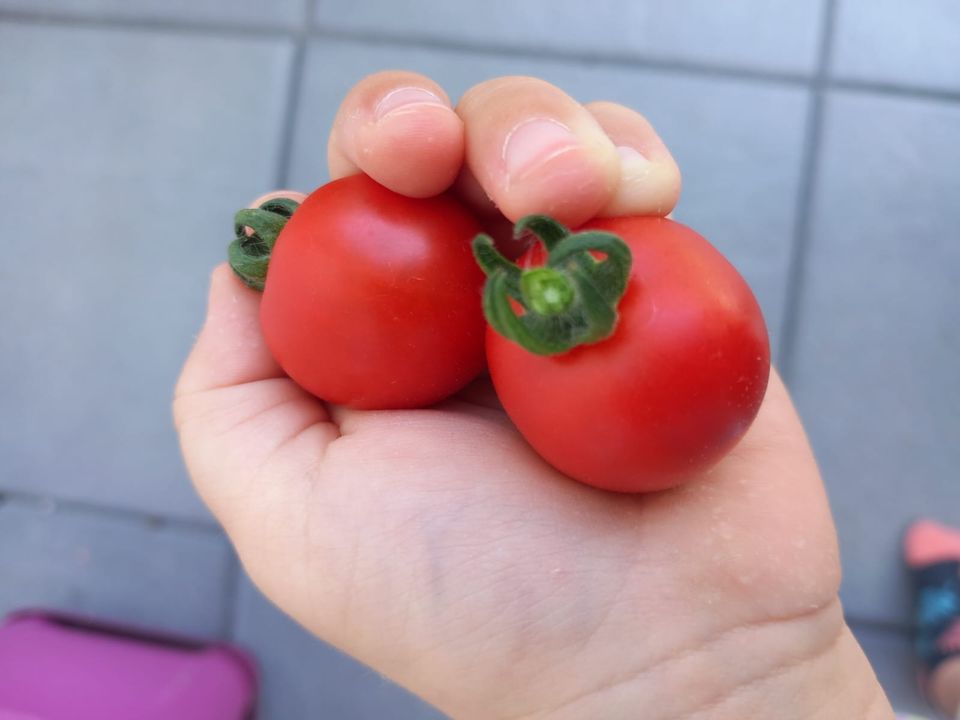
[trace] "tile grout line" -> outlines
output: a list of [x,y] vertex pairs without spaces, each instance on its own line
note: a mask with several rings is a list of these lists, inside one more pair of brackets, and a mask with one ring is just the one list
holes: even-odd
[[[95,27],[144,31],[165,31],[227,36],[260,36],[321,39],[400,47],[411,47],[499,57],[524,58],[613,66],[624,66],[685,75],[736,79],[776,84],[804,85],[810,79],[802,72],[760,70],[744,66],[728,65],[619,53],[567,52],[548,48],[526,49],[518,45],[444,40],[428,36],[406,36],[383,33],[315,27],[310,21],[298,28],[281,25],[263,25],[223,24],[214,22],[156,18],[131,18],[120,16],[85,16],[60,13],[38,13],[0,10],[0,21],[67,27]],[[316,0],[308,0],[308,7],[315,7]]]
[[812,230],[811,214],[814,210],[816,185],[818,178],[822,142],[826,97],[829,88],[828,77],[832,56],[838,5],[838,0],[826,0],[822,22],[816,72],[813,79],[803,147],[805,151],[803,156],[795,209],[794,228],[781,322],[781,336],[778,351],[780,369],[788,388],[792,380],[803,286],[805,278],[806,263]]
[[[298,27],[276,24],[259,25],[144,17],[137,18],[112,15],[93,16],[6,10],[0,9],[0,21],[71,28],[75,27],[177,32],[215,36],[240,37],[260,36],[334,40],[365,44],[413,47],[499,57],[526,58],[614,66],[623,66],[696,76],[729,78],[777,84],[806,84],[809,79],[803,71],[769,71],[740,66],[620,53],[570,52],[548,48],[527,49],[518,45],[445,40],[426,35],[416,36],[316,27],[312,17]],[[307,8],[315,8],[317,0],[307,0]]]
[[0,506],[6,503],[36,507],[42,510],[48,508],[59,509],[117,519],[140,522],[154,528],[168,527],[206,533],[217,534],[222,532],[216,522],[166,515],[156,514],[141,510],[116,506],[111,506],[90,501],[60,498],[55,496],[39,494],[16,490],[0,490]]
[[293,36],[299,31],[295,28],[281,23],[237,23],[155,17],[127,17],[120,15],[86,15],[57,12],[37,12],[0,9],[0,22],[64,28],[86,28],[148,32],[167,32],[218,37],[251,37],[272,38]]
[[826,83],[829,89],[848,92],[890,97],[897,97],[915,100],[926,100],[934,102],[953,103],[960,103],[960,89],[954,90],[924,86],[905,86],[891,82],[839,77],[841,78],[832,78]]
[[307,51],[310,37],[310,28],[318,0],[306,0],[302,22],[299,30],[295,36],[296,42],[290,68],[280,136],[278,148],[277,163],[273,180],[275,189],[284,188],[289,183],[298,112],[302,95]]
[[89,16],[0,9],[0,22],[82,28],[120,29],[148,32],[167,32],[218,37],[269,38],[286,38],[297,40],[305,34],[307,40],[325,39],[367,44],[411,47],[494,57],[523,58],[629,68],[694,77],[713,78],[795,86],[807,86],[952,103],[960,103],[960,91],[919,85],[915,86],[880,80],[850,78],[812,77],[801,71],[770,71],[735,65],[719,65],[702,62],[626,53],[597,53],[571,52],[546,48],[530,49],[508,44],[488,44],[465,41],[447,41],[428,36],[405,36],[383,33],[316,28],[311,24],[299,28],[283,24],[248,24],[160,18],[141,18],[105,15]]
[[859,618],[855,616],[845,616],[845,620],[849,626],[868,630],[890,634],[904,635],[911,636],[914,630],[914,625],[909,622],[905,623],[892,620],[888,620],[864,618]]
[[242,570],[236,551],[230,543],[229,538],[224,538],[230,547],[229,556],[225,570],[224,585],[224,591],[222,601],[222,619],[220,629],[221,638],[231,641],[235,640],[238,617],[240,582],[242,575]]
[[803,71],[787,71],[764,70],[730,64],[703,62],[622,52],[595,53],[586,51],[562,50],[541,47],[530,48],[508,43],[482,43],[466,40],[445,40],[431,36],[406,35],[317,27],[312,32],[313,37],[337,41],[443,51],[474,55],[487,55],[498,58],[569,62],[610,67],[623,67],[699,77],[741,80],[772,84],[805,85],[811,80]]

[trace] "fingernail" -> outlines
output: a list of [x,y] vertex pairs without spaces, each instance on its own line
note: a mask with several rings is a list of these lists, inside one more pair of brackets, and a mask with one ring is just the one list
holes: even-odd
[[625,174],[633,175],[636,174],[644,174],[650,170],[650,162],[645,155],[635,148],[629,147],[625,145],[617,145],[617,154],[620,155],[620,165],[623,169]]
[[281,198],[291,199],[301,204],[306,197],[304,193],[293,190],[276,190],[260,196],[247,206],[250,208],[257,208],[262,204],[270,200]]
[[435,94],[425,89],[416,87],[404,87],[393,90],[380,99],[375,109],[375,119],[379,120],[391,113],[417,105],[430,105],[447,107],[447,103]]
[[553,120],[542,118],[531,118],[517,125],[508,134],[504,143],[502,155],[508,178],[518,178],[550,159],[579,146],[579,141],[572,131],[563,124]]

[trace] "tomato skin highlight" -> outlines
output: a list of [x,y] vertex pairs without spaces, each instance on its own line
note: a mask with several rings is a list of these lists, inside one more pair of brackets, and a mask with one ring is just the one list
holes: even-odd
[[326,401],[364,409],[412,408],[432,404],[456,392],[479,374],[484,364],[484,320],[479,300],[484,278],[471,255],[470,240],[481,230],[477,221],[458,201],[448,195],[416,200],[396,194],[361,174],[329,183],[310,194],[282,229],[271,256],[260,312],[261,324],[268,347],[285,372],[303,388]]
[[[769,378],[770,347],[761,309],[747,284],[731,264],[702,237],[686,226],[663,218],[633,217],[593,220],[582,229],[604,230],[622,237],[634,255],[629,284],[619,306],[620,318],[612,336],[595,344],[583,345],[563,354],[548,356],[533,353],[487,328],[487,363],[498,395],[512,421],[535,450],[562,473],[587,484],[618,492],[649,492],[674,486],[716,463],[739,441],[759,411]],[[519,260],[521,268],[541,265],[546,253],[538,243]]]

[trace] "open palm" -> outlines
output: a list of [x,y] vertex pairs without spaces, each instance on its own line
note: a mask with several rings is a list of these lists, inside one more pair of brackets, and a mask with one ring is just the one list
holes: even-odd
[[[257,317],[258,297],[222,266],[213,275],[207,322],[178,384],[175,414],[188,467],[201,495],[224,525],[251,577],[274,602],[313,632],[381,671],[457,718],[886,718],[893,717],[843,619],[837,597],[839,570],[833,526],[816,467],[787,394],[774,376],[758,419],[742,442],[715,469],[679,489],[647,496],[614,495],[576,484],[553,470],[523,442],[483,380],[436,408],[409,411],[358,411],[324,405],[284,376],[263,344]],[[491,199],[509,217],[546,210],[573,225],[597,213],[669,212],[679,188],[674,164],[650,126],[632,111],[608,103],[582,107],[553,87],[530,78],[503,78],[472,88],[454,112],[432,80],[407,73],[382,73],[364,81],[346,98],[331,139],[331,174],[363,171],[400,192],[423,197],[451,185],[493,219]],[[565,127],[573,139],[541,132],[514,162],[504,148],[532,119]],[[413,179],[395,172],[414,163],[425,169]],[[383,102],[409,101],[383,112]]]

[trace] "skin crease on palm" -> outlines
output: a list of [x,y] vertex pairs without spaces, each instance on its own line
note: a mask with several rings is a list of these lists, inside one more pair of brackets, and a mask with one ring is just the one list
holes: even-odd
[[[634,718],[886,720],[894,716],[868,664],[844,622],[838,598],[839,566],[835,532],[819,474],[790,399],[775,372],[759,416],[743,441],[717,467],[680,488],[648,496],[612,495],[569,481],[538,458],[513,428],[483,379],[439,407],[410,411],[356,411],[326,406],[286,379],[263,344],[257,317],[258,297],[222,266],[213,273],[207,320],[178,383],[174,411],[186,462],[198,490],[227,531],[253,581],[277,605],[306,628],[402,684],[453,717],[471,720]],[[475,86],[454,109],[442,89],[425,76],[386,71],[363,80],[344,99],[328,144],[332,178],[363,171],[399,193],[426,197],[453,186],[495,228],[532,211],[549,211],[571,225],[598,214],[667,214],[679,196],[679,170],[647,120],[612,102],[582,106],[551,85],[532,78],[499,78]]]

